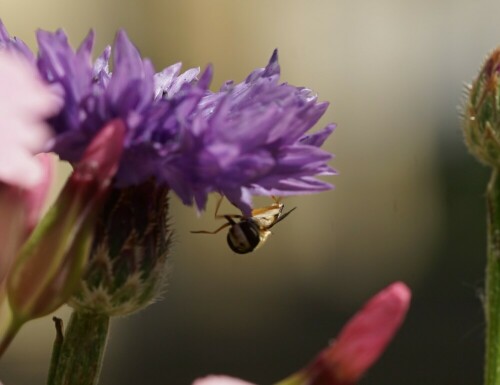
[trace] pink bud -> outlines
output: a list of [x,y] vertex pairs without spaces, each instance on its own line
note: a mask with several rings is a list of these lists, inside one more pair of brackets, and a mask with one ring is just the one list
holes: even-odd
[[[409,307],[411,296],[409,288],[403,282],[396,282],[386,288],[370,299],[361,310],[356,313],[342,329],[337,340],[321,352],[307,367],[275,384],[277,385],[354,385],[380,356],[402,323]],[[212,375],[195,381],[192,385],[253,385],[245,381],[227,376],[218,376]]]
[[408,287],[403,282],[396,282],[377,294],[359,311],[349,321],[341,331],[336,341],[320,353],[317,357],[305,370],[306,376],[309,384],[320,385],[348,385],[355,384],[366,371],[381,355],[404,320],[410,303],[411,293]]
[[7,289],[10,305],[13,312],[14,322],[20,325],[27,321],[50,313],[63,304],[71,295],[80,282],[81,275],[86,264],[95,226],[100,209],[120,160],[123,149],[125,126],[121,120],[114,120],[101,129],[86,150],[48,214],[41,220],[21,249],[7,279]]

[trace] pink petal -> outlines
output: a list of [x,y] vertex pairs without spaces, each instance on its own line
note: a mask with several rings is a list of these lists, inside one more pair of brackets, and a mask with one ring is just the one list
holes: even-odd
[[60,105],[60,99],[39,77],[35,67],[20,57],[4,52],[0,52],[0,182],[25,188],[29,188],[40,182],[44,175],[43,168],[32,156],[37,153],[42,151],[51,135],[50,131],[44,122],[45,119],[56,113]]
[[76,182],[81,181],[85,182],[92,179],[97,180],[100,184],[102,189],[106,189],[109,185],[117,170],[119,165],[119,161],[123,152],[123,145],[126,129],[123,121],[119,119],[115,119],[105,125],[94,138],[85,151],[82,158],[76,166],[71,178]]
[[195,380],[192,385],[255,385],[240,379],[228,376],[222,375],[209,375],[209,376]]

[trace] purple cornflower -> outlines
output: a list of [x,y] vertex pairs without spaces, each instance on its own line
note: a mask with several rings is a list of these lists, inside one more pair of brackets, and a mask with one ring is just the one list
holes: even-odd
[[[279,68],[276,50],[266,68],[254,70],[241,84],[226,83],[217,93],[208,91],[212,71],[210,66],[197,80],[199,69],[191,69],[179,75],[180,64],[175,64],[156,74],[150,61],[142,58],[123,31],[118,33],[113,48],[114,61],[112,73],[107,69],[112,47],[107,47],[94,63],[91,58],[94,34],[90,32],[76,51],[71,48],[64,33],[60,30],[54,33],[39,31],[37,35],[39,47],[36,63],[42,76],[62,93],[65,101],[62,111],[50,121],[56,135],[49,147],[63,159],[77,163],[90,140],[110,121],[119,117],[126,125],[125,149],[115,181],[115,187],[122,188],[142,183],[154,178],[158,184],[167,186],[174,190],[185,204],[195,204],[203,210],[209,193],[218,191],[247,214],[251,213],[251,195],[291,195],[315,192],[331,189],[331,185],[319,180],[314,176],[335,174],[327,164],[332,155],[319,148],[334,129],[333,123],[313,135],[306,136],[306,132],[316,123],[326,110],[328,103],[318,103],[313,93],[307,89],[279,83]],[[0,47],[14,42],[2,26],[0,30]]]

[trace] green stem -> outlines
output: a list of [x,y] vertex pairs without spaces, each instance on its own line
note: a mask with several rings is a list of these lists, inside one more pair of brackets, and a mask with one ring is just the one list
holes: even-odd
[[101,369],[107,340],[109,325],[109,317],[105,315],[94,313],[86,313],[74,311],[71,316],[59,354],[54,355],[57,362],[52,364],[57,366],[55,372],[49,380],[48,385],[97,385]]
[[487,222],[488,228],[486,282],[485,305],[486,327],[485,377],[485,385],[500,385],[500,178],[497,170],[494,170],[487,188]]

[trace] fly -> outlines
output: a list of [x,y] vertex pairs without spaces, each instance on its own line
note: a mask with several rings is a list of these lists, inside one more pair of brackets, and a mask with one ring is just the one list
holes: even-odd
[[287,212],[283,214],[284,204],[280,203],[280,199],[273,197],[274,203],[265,207],[253,209],[250,216],[239,215],[235,214],[227,215],[217,215],[223,198],[222,195],[216,206],[215,215],[215,219],[225,219],[227,222],[214,231],[191,231],[191,233],[204,234],[215,234],[228,227],[227,242],[230,248],[236,253],[241,254],[245,254],[253,251],[262,245],[267,239],[271,233],[270,229],[275,225],[287,217],[296,207],[293,208]]

